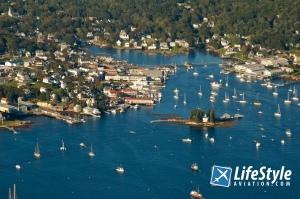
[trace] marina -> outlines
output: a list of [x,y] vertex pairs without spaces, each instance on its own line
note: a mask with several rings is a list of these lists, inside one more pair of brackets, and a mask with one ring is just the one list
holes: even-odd
[[[69,198],[119,198],[174,198],[174,193],[166,190],[176,190],[176,198],[186,198],[190,197],[199,198],[234,198],[238,195],[242,195],[246,198],[275,198],[279,194],[283,194],[288,198],[298,198],[299,194],[295,185],[300,182],[299,176],[293,175],[292,187],[281,187],[274,189],[267,187],[236,188],[232,187],[225,192],[209,185],[212,164],[218,164],[230,166],[241,165],[252,165],[256,167],[267,164],[276,167],[284,165],[295,172],[300,165],[300,161],[296,158],[299,153],[300,143],[300,124],[298,118],[300,113],[300,109],[294,101],[288,107],[283,104],[290,86],[282,86],[277,89],[278,97],[274,98],[271,89],[261,86],[259,82],[242,82],[233,74],[220,74],[220,68],[218,64],[197,68],[198,76],[193,75],[193,70],[187,71],[182,67],[178,67],[176,74],[171,76],[162,91],[162,100],[154,106],[140,106],[137,110],[131,109],[119,114],[102,114],[101,118],[87,117],[84,124],[75,125],[69,125],[62,121],[47,117],[28,117],[32,122],[30,129],[20,129],[18,134],[2,133],[0,149],[1,168],[0,177],[7,180],[0,182],[1,187],[0,196],[5,197],[8,189],[12,184],[16,184],[18,188],[18,199],[25,195],[29,198],[37,198],[41,196],[47,199],[58,197]],[[158,122],[150,122],[160,120],[166,115],[174,114],[184,118],[189,118],[190,111],[196,108],[206,110],[213,108],[220,117],[225,113],[232,115],[237,114],[245,116],[238,123],[227,128],[209,128],[205,127],[197,128],[185,125],[168,125]],[[198,52],[192,56],[180,55],[169,58],[158,55],[152,56],[143,55],[138,52],[101,49],[92,49],[93,54],[104,53],[109,54],[115,58],[125,58],[133,64],[155,65],[176,63],[182,66],[184,62],[195,63],[222,63],[221,59],[210,55],[205,52]],[[216,85],[213,104],[209,100],[212,89],[211,84],[214,80]],[[262,106],[255,106],[251,104],[257,97],[257,92]],[[193,162],[200,166],[199,172],[191,172]],[[33,152],[34,147],[39,149],[40,159],[34,158]],[[57,149],[67,143],[67,150],[63,153]],[[14,166],[18,164],[22,165],[22,169],[17,172]],[[58,176],[54,183],[49,173]],[[227,103],[222,103],[225,97],[231,100]],[[240,100],[246,100],[247,104],[241,104]],[[280,117],[274,117],[274,113],[280,113]],[[37,183],[40,189],[32,189]],[[198,95],[200,84],[202,96]],[[213,75],[212,79],[207,79],[208,75]],[[299,85],[295,83],[295,88],[299,90]],[[177,92],[178,99],[173,99]],[[57,191],[49,190],[49,187]]]

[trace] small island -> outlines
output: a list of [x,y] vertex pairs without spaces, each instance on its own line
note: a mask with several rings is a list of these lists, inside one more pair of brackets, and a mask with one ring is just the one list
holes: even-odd
[[236,121],[244,117],[242,116],[244,115],[236,114],[232,116],[227,113],[225,113],[220,117],[217,118],[215,115],[215,111],[212,109],[210,109],[206,112],[199,108],[195,109],[193,109],[190,113],[190,118],[186,119],[178,117],[168,118],[164,118],[157,120],[151,121],[151,123],[172,123],[182,125],[186,125],[192,127],[201,128],[206,127],[210,128],[219,127],[231,127],[236,124]]

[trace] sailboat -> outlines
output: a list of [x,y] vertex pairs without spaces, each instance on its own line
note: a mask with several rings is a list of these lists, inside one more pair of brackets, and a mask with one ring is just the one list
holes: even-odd
[[284,104],[289,105],[291,104],[290,96],[289,95],[289,91],[288,93],[287,98],[288,99],[284,100]]
[[17,199],[16,186],[16,184],[14,184],[13,187],[13,192],[9,186],[9,189],[8,198],[11,199]]
[[294,87],[292,100],[296,102],[296,101],[300,101],[299,100],[297,92],[297,89]]
[[179,99],[178,91],[176,94],[175,92],[174,99],[177,100]]
[[36,158],[40,158],[41,156],[38,142],[37,141],[34,152],[34,157]]
[[274,97],[277,97],[279,95],[277,89],[277,87],[275,87],[275,88],[272,94],[273,94]]
[[274,116],[278,118],[282,117],[281,116],[281,113],[279,103],[278,105],[277,112],[274,113]]
[[186,95],[184,93],[184,99],[183,104],[186,105],[187,104]]
[[252,103],[256,106],[261,106],[262,103],[258,100],[258,95],[257,93],[256,100]]
[[95,153],[93,151],[93,145],[91,143],[90,152],[87,154],[91,157],[94,157],[95,155]]
[[237,97],[236,90],[234,87],[234,93],[232,97],[234,99],[238,98]]
[[242,95],[242,100],[239,101],[240,104],[246,104],[247,102],[244,98],[244,92]]
[[66,148],[63,140],[62,139],[62,144],[60,148],[61,151],[66,151]]
[[228,87],[228,75],[227,77],[225,86]]
[[199,97],[200,96],[202,96],[203,92],[202,94],[201,84],[198,92]]
[[225,92],[225,97],[224,95],[223,103],[228,103],[230,100],[228,96],[227,92]]
[[195,76],[195,77],[199,75],[199,74],[196,67],[195,66],[195,71],[193,72],[193,76]]
[[174,90],[174,93],[179,93],[179,91],[176,87]]
[[199,191],[199,187],[196,192],[196,190],[192,190],[190,193],[190,197],[193,199],[203,199],[203,197],[201,193]]

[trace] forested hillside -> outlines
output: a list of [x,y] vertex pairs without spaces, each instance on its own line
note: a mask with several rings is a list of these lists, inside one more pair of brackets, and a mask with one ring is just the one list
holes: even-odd
[[[37,30],[45,35],[50,34],[59,40],[71,43],[78,38],[85,39],[88,31],[109,43],[115,42],[121,29],[128,31],[130,38],[137,38],[142,35],[151,34],[160,41],[168,39],[184,39],[192,46],[203,44],[206,38],[210,38],[215,34],[221,35],[226,34],[237,34],[249,38],[252,43],[261,45],[270,48],[289,50],[295,48],[300,42],[300,1],[290,0],[253,0],[249,1],[233,0],[192,0],[188,1],[176,0],[65,0],[40,0],[8,1],[0,0],[0,7],[0,47],[1,51],[13,51],[23,47],[29,50],[36,47],[36,34]],[[12,16],[6,15],[10,7]],[[135,31],[130,31],[130,27],[136,27]],[[16,33],[22,33],[23,37]]]

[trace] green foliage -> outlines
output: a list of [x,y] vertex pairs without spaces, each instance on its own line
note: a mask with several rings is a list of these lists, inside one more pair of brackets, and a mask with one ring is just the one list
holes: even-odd
[[202,122],[203,117],[205,113],[205,112],[200,109],[195,109],[191,111],[190,116],[190,120],[197,122]]

